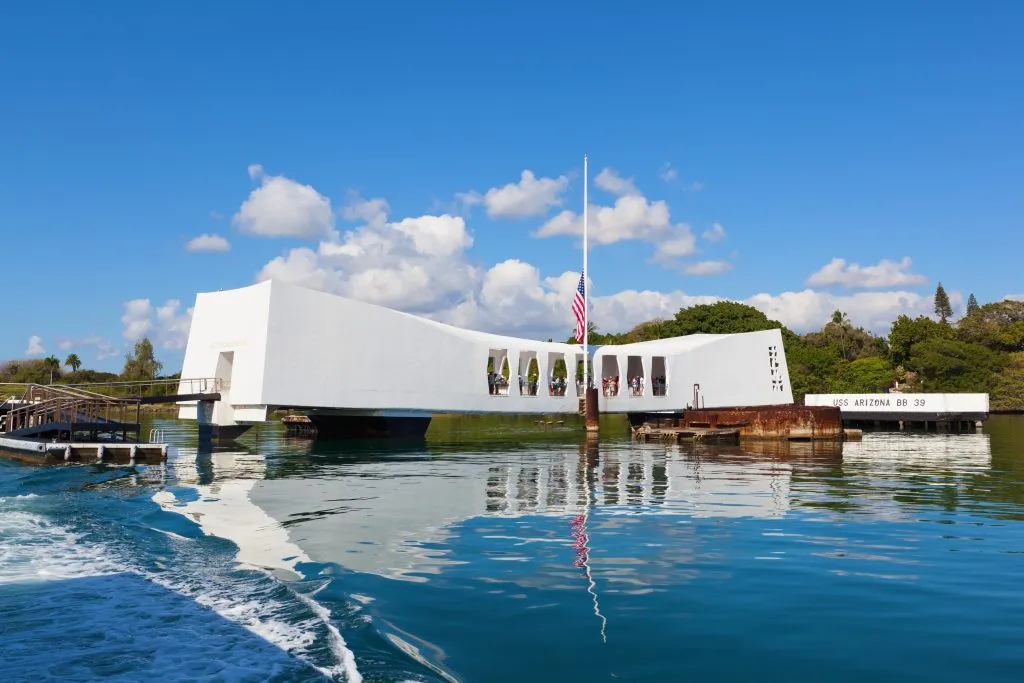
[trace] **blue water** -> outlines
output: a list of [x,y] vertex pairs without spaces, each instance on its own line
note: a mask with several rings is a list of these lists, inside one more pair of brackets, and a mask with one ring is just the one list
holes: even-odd
[[566,426],[509,424],[434,430],[426,446],[330,445],[285,438],[278,429],[263,429],[235,449],[198,454],[188,427],[169,420],[158,425],[177,445],[166,465],[28,467],[0,459],[0,681],[318,681],[746,681],[1024,681],[1024,590],[1024,418],[992,418],[984,433],[960,435],[871,434],[838,448],[770,444],[738,448],[647,445],[609,437],[588,447]]

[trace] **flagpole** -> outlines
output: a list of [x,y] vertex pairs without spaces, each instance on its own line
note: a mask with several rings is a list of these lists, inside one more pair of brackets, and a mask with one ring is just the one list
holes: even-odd
[[585,404],[589,387],[588,378],[588,366],[589,304],[589,286],[587,282],[588,270],[588,159],[585,153],[583,165],[583,265],[584,291],[584,324],[583,347],[583,377]]

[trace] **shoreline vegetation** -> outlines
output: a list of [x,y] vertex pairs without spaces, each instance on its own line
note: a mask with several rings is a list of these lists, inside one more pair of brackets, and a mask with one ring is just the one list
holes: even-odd
[[[853,326],[846,314],[837,309],[820,330],[799,335],[749,305],[726,301],[680,309],[673,318],[647,321],[624,333],[602,334],[592,322],[590,328],[591,345],[632,343],[700,333],[719,334],[781,329],[794,399],[800,405],[807,393],[966,392],[989,393],[992,413],[1024,413],[1024,302],[1007,300],[980,305],[971,293],[963,316],[954,321],[952,307],[940,283],[934,296],[934,317],[899,315],[886,336],[877,336],[862,328]],[[22,394],[17,384],[98,384],[92,390],[115,396],[127,394],[112,383],[168,380],[146,390],[146,395],[173,393],[176,389],[173,380],[180,378],[180,373],[164,375],[150,339],[142,338],[126,356],[121,373],[85,369],[78,354],[71,351],[63,361],[52,355],[43,359],[11,360],[0,363],[0,399]],[[142,406],[147,413],[174,413],[176,406]],[[565,365],[553,369],[555,377],[567,376]],[[504,364],[499,373],[507,379],[508,368]],[[537,371],[531,363],[530,380]],[[286,412],[275,411],[277,418]]]

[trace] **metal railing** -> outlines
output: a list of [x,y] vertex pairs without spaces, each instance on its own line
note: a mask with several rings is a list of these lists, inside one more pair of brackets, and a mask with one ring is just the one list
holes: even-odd
[[56,423],[128,423],[130,409],[134,409],[137,423],[138,401],[113,397],[74,387],[55,385],[29,385],[22,397],[20,404],[8,411],[5,417],[5,431],[9,432]]
[[221,378],[211,377],[204,378],[159,379],[136,381],[118,381],[65,385],[61,385],[102,393],[113,396],[127,397],[163,396],[209,394],[221,393],[229,388],[228,380]]

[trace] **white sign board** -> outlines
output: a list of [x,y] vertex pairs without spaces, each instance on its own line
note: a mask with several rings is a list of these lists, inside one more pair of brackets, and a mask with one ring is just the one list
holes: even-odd
[[940,394],[906,393],[887,393],[885,394],[810,394],[805,396],[804,403],[808,406],[838,406],[844,414],[862,412],[869,413],[915,413],[942,414],[989,413],[989,395],[984,393],[962,393]]

